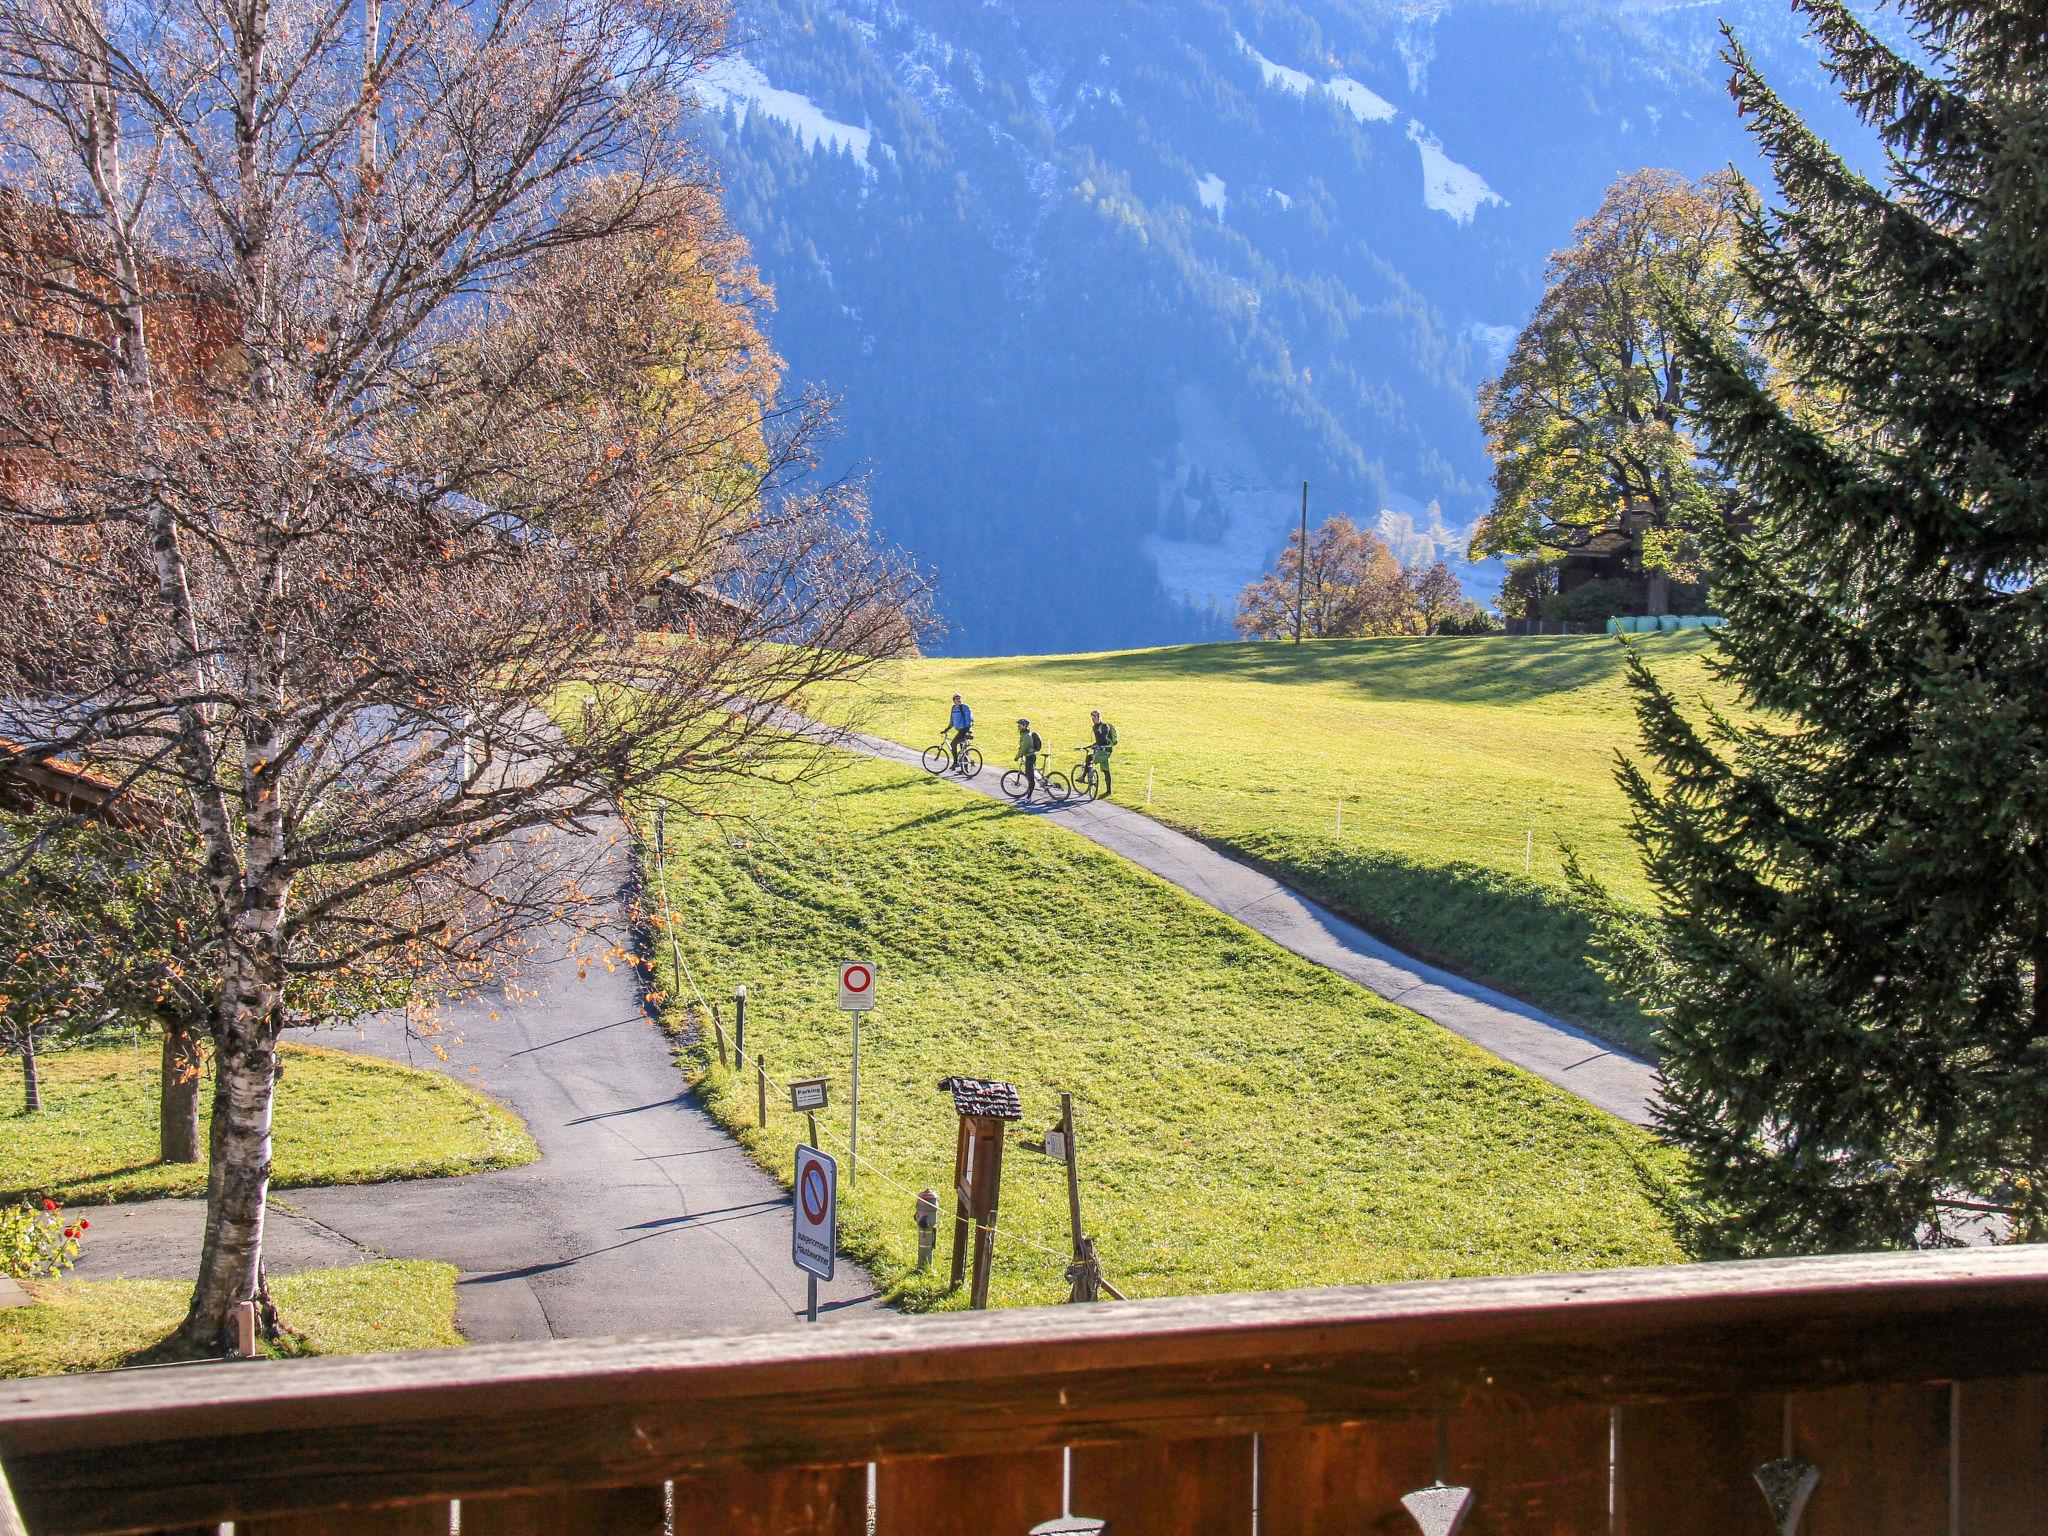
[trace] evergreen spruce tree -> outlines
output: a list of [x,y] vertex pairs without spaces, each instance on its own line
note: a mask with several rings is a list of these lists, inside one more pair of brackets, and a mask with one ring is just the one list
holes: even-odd
[[2038,5],[2012,0],[1908,0],[1921,50],[1902,57],[1831,0],[1800,0],[1844,98],[1884,135],[1891,169],[1882,186],[1861,178],[1775,95],[1730,37],[1733,94],[1773,168],[1778,198],[1745,200],[1740,258],[1770,369],[1699,328],[1686,333],[1697,422],[1737,494],[1741,517],[1708,540],[1715,595],[1728,620],[1717,664],[1747,710],[1690,718],[1636,658],[1631,671],[1649,762],[1621,769],[1658,907],[1647,921],[1607,910],[1619,978],[1662,1017],[1667,1134],[1689,1154],[1697,1245],[1709,1253],[1818,1251],[1950,1241],[1956,1207],[1998,1206],[2016,1239],[2048,1237],[2048,182],[2048,26]]

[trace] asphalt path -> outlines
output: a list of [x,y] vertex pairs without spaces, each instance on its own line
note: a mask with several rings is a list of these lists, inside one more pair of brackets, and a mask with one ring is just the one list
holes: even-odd
[[[1652,1065],[1534,1006],[1402,953],[1260,870],[1113,800],[1017,803],[1000,790],[1001,769],[988,765],[973,779],[947,774],[947,782],[1038,814],[1128,859],[1307,960],[1323,966],[1631,1123],[1648,1126],[1660,1085]],[[851,750],[902,765],[920,767],[920,753],[881,738],[853,733],[834,739]]]
[[[279,1272],[377,1255],[450,1261],[458,1268],[458,1325],[473,1342],[600,1336],[755,1331],[803,1325],[806,1277],[792,1266],[790,1197],[713,1119],[687,1087],[667,1040],[644,1007],[637,969],[604,954],[625,939],[628,857],[618,823],[598,826],[608,931],[591,937],[564,923],[548,933],[509,985],[443,1011],[436,1021],[446,1060],[408,1033],[402,1015],[378,1015],[357,1026],[310,1032],[298,1038],[445,1072],[497,1098],[521,1116],[540,1148],[541,1158],[525,1167],[454,1178],[277,1192],[266,1234],[268,1263]],[[189,1275],[195,1269],[202,1211],[198,1201],[167,1200],[94,1210],[80,1275]],[[872,1314],[882,1306],[865,1271],[841,1259],[834,1280],[820,1285],[820,1321]]]

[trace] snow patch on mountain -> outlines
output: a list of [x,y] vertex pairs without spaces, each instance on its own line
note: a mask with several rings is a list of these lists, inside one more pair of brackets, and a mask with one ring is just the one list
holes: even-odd
[[[1505,206],[1505,200],[1494,192],[1479,173],[1447,156],[1439,140],[1416,119],[1408,119],[1407,134],[1418,150],[1422,164],[1425,205],[1463,225],[1471,222],[1479,207],[1490,203]],[[1391,123],[1400,115],[1398,107],[1355,78],[1339,75],[1321,83],[1306,72],[1277,63],[1259,52],[1242,34],[1234,34],[1237,48],[1257,62],[1264,84],[1304,95],[1320,90],[1339,103],[1362,124]],[[1419,66],[1404,41],[1402,54],[1408,59],[1411,85],[1420,91],[1426,59]]]
[[1422,163],[1425,204],[1433,210],[1444,213],[1460,224],[1471,222],[1479,207],[1486,204],[1505,205],[1505,200],[1492,190],[1478,172],[1450,158],[1444,151],[1439,140],[1412,117],[1407,126],[1408,136],[1418,149]]
[[1259,65],[1264,83],[1304,95],[1316,88],[1317,82],[1305,72],[1282,65],[1264,56],[1241,33],[1234,36],[1237,47],[1256,61]]
[[1258,452],[1207,385],[1181,384],[1173,395],[1178,436],[1186,461],[1161,475],[1160,502],[1179,497],[1190,468],[1200,467],[1211,480],[1224,513],[1224,525],[1210,538],[1169,538],[1155,533],[1142,541],[1168,594],[1190,606],[1230,611],[1243,587],[1267,569],[1293,524],[1297,494],[1273,482],[1262,468]]
[[1220,220],[1224,218],[1227,200],[1226,182],[1212,172],[1200,178],[1196,184],[1197,194],[1203,207],[1214,212]]
[[731,108],[741,120],[753,109],[791,129],[807,152],[815,153],[822,145],[829,153],[845,146],[864,169],[873,172],[869,154],[873,138],[870,130],[836,120],[803,94],[774,87],[754,64],[736,54],[715,62],[698,80],[699,94],[721,108]]
[[1338,76],[1329,81],[1325,89],[1352,113],[1361,122],[1378,122],[1391,121],[1397,114],[1397,107],[1357,80],[1344,76]]

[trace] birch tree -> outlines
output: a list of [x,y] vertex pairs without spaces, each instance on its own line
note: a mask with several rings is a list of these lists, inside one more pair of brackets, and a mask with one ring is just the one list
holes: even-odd
[[[647,793],[714,815],[729,781],[810,770],[777,722],[820,707],[814,692],[913,642],[922,622],[922,578],[869,539],[858,488],[810,478],[826,419],[818,399],[781,400],[744,341],[717,366],[682,345],[694,332],[681,291],[752,315],[765,299],[719,220],[712,182],[686,137],[693,78],[723,46],[720,0],[0,0],[6,201],[0,216],[0,690],[28,762],[63,752],[183,804],[204,896],[214,1068],[206,1231],[183,1344],[219,1348],[238,1302],[258,1296],[278,1040],[291,987],[417,955],[473,976],[540,924],[574,918],[591,887],[585,829],[622,798]],[[649,580],[693,595],[682,633],[643,642]]]

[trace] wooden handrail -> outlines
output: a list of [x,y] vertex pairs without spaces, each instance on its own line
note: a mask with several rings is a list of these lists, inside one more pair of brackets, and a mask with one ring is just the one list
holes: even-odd
[[1218,1296],[876,1322],[739,1337],[575,1342],[0,1383],[0,1454],[32,1531],[50,1536],[406,1499],[629,1485],[749,1468],[826,1467],[901,1458],[1274,1432],[1350,1423],[1791,1392],[1854,1384],[1985,1380],[2048,1372],[2048,1247],[2011,1247]]

